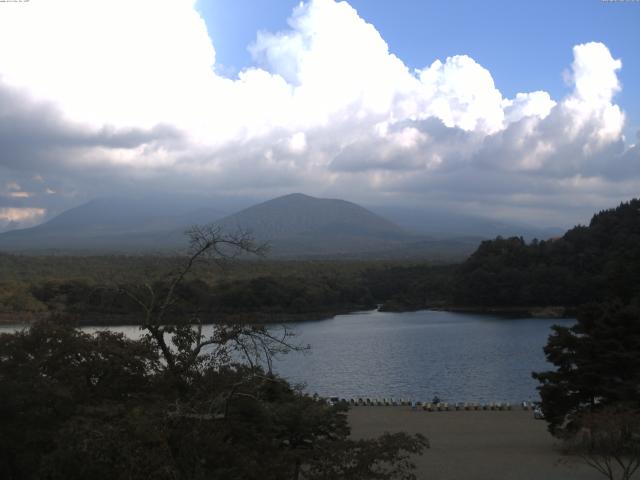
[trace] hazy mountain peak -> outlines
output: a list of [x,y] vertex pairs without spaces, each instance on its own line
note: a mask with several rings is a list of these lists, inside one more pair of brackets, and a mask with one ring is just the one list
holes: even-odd
[[354,203],[336,199],[322,199],[298,193],[283,196],[255,205],[223,219],[219,223],[225,227],[238,227],[251,230],[259,239],[270,239],[288,237],[295,235],[311,234],[315,232],[338,230],[344,232],[349,231],[355,235],[369,235],[373,233],[400,234],[404,233],[402,229],[390,221]]
[[66,211],[38,227],[0,234],[0,249],[17,251],[112,252],[116,251],[141,253],[174,252],[186,246],[184,231],[192,225],[215,222],[229,232],[241,229],[250,231],[258,241],[268,241],[271,246],[270,257],[287,256],[299,257],[314,256],[347,256],[388,258],[392,256],[407,257],[441,256],[440,251],[447,257],[449,250],[459,257],[475,249],[478,240],[452,241],[451,246],[441,241],[433,242],[422,235],[411,232],[412,224],[406,224],[407,231],[387,218],[355,203],[339,199],[319,198],[296,192],[259,203],[225,217],[210,206],[225,205],[224,199],[198,203],[165,197],[160,199],[100,198]]

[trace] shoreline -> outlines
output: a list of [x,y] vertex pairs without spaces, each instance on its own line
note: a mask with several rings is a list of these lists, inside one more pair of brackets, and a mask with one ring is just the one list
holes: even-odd
[[428,305],[417,308],[396,308],[392,305],[386,308],[384,304],[378,309],[383,312],[401,313],[418,311],[422,310],[441,311],[456,313],[463,313],[493,315],[506,316],[521,318],[572,318],[576,316],[576,307],[552,306],[530,306],[508,307],[457,306],[453,305]]
[[[329,310],[322,312],[294,313],[266,313],[262,312],[240,313],[222,313],[212,315],[208,318],[203,319],[202,324],[207,325],[230,322],[240,322],[250,324],[283,324],[326,320],[341,315],[365,311],[372,311],[376,309],[364,310],[360,305],[359,307]],[[78,327],[102,327],[135,326],[140,325],[140,314],[92,314],[60,313],[64,316],[75,320]],[[52,318],[55,314],[48,312],[19,312],[11,313],[1,312],[0,317],[0,325],[29,325],[37,321]]]
[[[386,308],[383,303],[374,308],[368,309],[362,306],[347,307],[318,312],[294,313],[275,313],[255,312],[225,313],[213,314],[208,318],[203,319],[202,325],[230,322],[241,322],[251,324],[283,324],[327,320],[342,315],[364,312],[376,311],[394,313],[416,312],[420,310],[503,316],[510,318],[555,318],[559,319],[575,317],[575,309],[558,306],[536,307],[472,307],[436,305],[404,309]],[[91,313],[87,314],[67,313],[60,314],[76,319],[79,327],[128,326],[134,326],[139,325],[139,314],[101,314]],[[50,312],[0,312],[0,325],[28,325],[37,321],[51,318],[54,314]]]

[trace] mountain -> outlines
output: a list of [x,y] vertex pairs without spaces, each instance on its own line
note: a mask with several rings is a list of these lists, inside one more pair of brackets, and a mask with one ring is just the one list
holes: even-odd
[[212,222],[225,214],[212,208],[196,205],[188,201],[172,199],[155,199],[103,198],[94,200],[66,211],[46,222],[34,227],[6,232],[0,235],[0,249],[12,251],[36,251],[41,252],[62,251],[66,252],[78,250],[87,251],[108,251],[149,252],[184,247],[184,231],[189,225]]
[[403,246],[412,241],[420,240],[422,238],[406,231],[390,221],[354,203],[337,199],[321,199],[298,193],[276,198],[248,208],[216,222],[227,231],[233,231],[239,229],[250,231],[257,240],[269,242],[272,255],[336,255],[389,250]]
[[546,239],[562,235],[566,229],[556,227],[540,228],[522,223],[511,223],[498,220],[438,209],[431,207],[377,206],[369,206],[371,210],[393,221],[400,226],[410,231],[437,239],[443,239],[473,237],[477,239],[490,239],[499,236],[507,237],[514,236],[522,236],[525,240],[540,239]]
[[[0,250],[29,253],[171,253],[186,247],[184,232],[190,225],[216,223],[229,232],[242,229],[251,231],[257,241],[269,241],[271,258],[317,258],[404,259],[425,258],[442,261],[461,260],[474,251],[482,239],[509,234],[511,230],[488,224],[486,220],[469,217],[456,217],[432,210],[409,209],[382,207],[375,212],[354,203],[337,199],[323,199],[297,193],[262,202],[229,215],[222,210],[233,211],[248,200],[237,198],[189,198],[159,197],[142,199],[124,198],[109,198],[97,199],[66,211],[39,226],[0,233]],[[222,206],[213,209],[210,205]]]
[[109,198],[97,199],[66,211],[46,222],[34,227],[0,233],[0,250],[27,253],[170,253],[184,248],[186,244],[184,232],[190,225],[216,223],[229,233],[240,229],[250,231],[257,241],[270,243],[270,258],[369,258],[392,259],[405,258],[462,259],[474,250],[481,239],[432,239],[400,227],[389,220],[354,203],[336,199],[321,199],[297,193],[283,196],[255,205],[227,216],[218,210],[189,201],[166,198],[141,199],[121,198]]

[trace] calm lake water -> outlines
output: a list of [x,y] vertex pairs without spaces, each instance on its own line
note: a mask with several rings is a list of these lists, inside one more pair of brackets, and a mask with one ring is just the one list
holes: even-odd
[[[536,383],[531,377],[531,371],[549,369],[542,350],[553,324],[571,325],[574,320],[542,319],[507,319],[494,316],[433,311],[398,313],[370,311],[337,316],[328,320],[288,324],[297,334],[296,343],[312,345],[306,353],[293,353],[280,357],[273,368],[292,382],[306,384],[306,390],[324,396],[357,397],[390,397],[427,401],[436,394],[447,402],[468,401],[478,402],[499,401],[518,402],[537,398]],[[138,327],[113,327],[132,337],[139,336]],[[11,331],[17,327],[5,326],[0,331]],[[86,328],[92,332],[98,328]]]

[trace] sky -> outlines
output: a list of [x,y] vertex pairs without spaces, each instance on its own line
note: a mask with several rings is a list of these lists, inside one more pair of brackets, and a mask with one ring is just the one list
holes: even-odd
[[305,2],[248,0],[32,0],[25,2],[0,2],[0,230],[34,225],[67,208],[99,196],[194,195],[265,199],[293,192],[351,200],[368,205],[403,205],[439,209],[546,226],[567,226],[586,221],[593,212],[640,195],[640,4],[632,1],[458,1],[310,0]]

